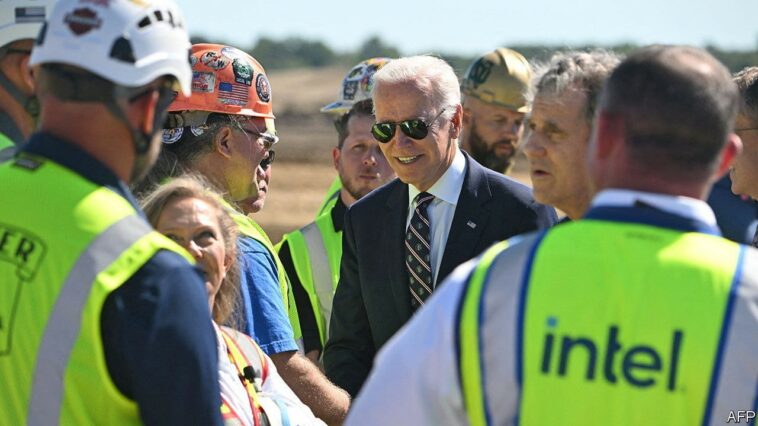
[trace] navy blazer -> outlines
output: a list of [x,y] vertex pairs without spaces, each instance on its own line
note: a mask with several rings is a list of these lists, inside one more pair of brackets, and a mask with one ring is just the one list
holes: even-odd
[[[343,236],[343,250],[339,283],[334,297],[330,328],[330,337],[325,347],[323,358],[326,374],[332,381],[355,397],[371,369],[375,354],[412,316],[408,277],[404,261],[404,242],[409,200],[408,185],[397,179],[369,194],[357,202],[346,212]],[[528,187],[482,166],[469,156],[465,155],[467,166],[463,184],[454,215],[436,282],[441,283],[457,266],[479,254],[494,243],[516,235],[551,226],[557,219],[554,209],[535,202]]]

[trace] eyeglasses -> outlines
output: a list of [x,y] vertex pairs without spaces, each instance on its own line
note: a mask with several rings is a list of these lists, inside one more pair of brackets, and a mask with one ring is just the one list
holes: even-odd
[[747,128],[738,128],[734,129],[734,132],[740,132],[749,131],[758,130],[758,127],[751,127]]
[[267,157],[263,159],[260,163],[260,166],[265,172],[269,167],[274,161],[275,157],[275,151],[273,150],[269,150],[268,153]]
[[381,143],[386,143],[392,140],[395,134],[395,129],[398,125],[400,130],[407,136],[413,139],[418,140],[424,139],[428,135],[429,127],[445,112],[446,108],[443,108],[429,123],[420,118],[405,120],[398,123],[392,122],[385,122],[375,123],[370,130],[374,138]]
[[267,133],[262,133],[256,130],[247,129],[239,125],[233,128],[242,132],[249,136],[253,136],[257,140],[262,140],[263,144],[265,150],[269,150],[280,140],[277,136]]

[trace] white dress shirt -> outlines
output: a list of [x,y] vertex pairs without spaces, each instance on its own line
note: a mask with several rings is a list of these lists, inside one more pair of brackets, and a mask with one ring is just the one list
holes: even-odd
[[[447,279],[440,289],[432,294],[424,306],[411,319],[379,352],[372,371],[358,398],[353,402],[345,426],[422,425],[464,425],[468,423],[457,374],[458,364],[456,349],[457,311],[466,280],[479,260],[478,257],[459,266]],[[610,189],[600,192],[591,203],[595,207],[606,206],[611,207],[632,206],[639,201],[661,210],[716,226],[715,216],[709,206],[701,200],[635,191]]]
[[[436,286],[437,277],[448,236],[465,176],[466,160],[460,149],[456,147],[456,153],[452,163],[445,172],[426,192],[436,197],[428,204],[427,213],[430,223],[430,235],[432,278],[432,284]],[[409,207],[406,222],[406,232],[416,207],[415,198],[421,191],[412,185],[408,185],[409,201]]]

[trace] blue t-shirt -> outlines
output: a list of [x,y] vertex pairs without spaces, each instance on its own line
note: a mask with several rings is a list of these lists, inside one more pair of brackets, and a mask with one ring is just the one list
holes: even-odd
[[238,258],[241,275],[240,284],[243,301],[243,330],[255,340],[266,355],[299,350],[294,338],[294,333],[284,306],[278,278],[276,265],[267,248],[259,242],[250,237],[242,236],[238,239],[238,246],[239,254]]

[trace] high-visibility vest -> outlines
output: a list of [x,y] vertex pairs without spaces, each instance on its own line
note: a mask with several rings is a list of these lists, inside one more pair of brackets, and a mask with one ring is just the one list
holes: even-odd
[[[219,331],[227,347],[227,354],[231,362],[235,367],[248,395],[254,419],[254,426],[267,425],[266,415],[262,408],[259,395],[262,390],[262,383],[266,380],[268,373],[268,365],[264,354],[251,338],[230,328],[222,326]],[[229,426],[242,425],[243,423],[240,417],[222,397],[221,411],[225,424]]]
[[288,243],[295,271],[307,294],[318,328],[322,347],[327,339],[332,308],[332,301],[339,279],[339,273],[342,250],[342,231],[335,231],[330,210],[305,227],[286,235],[276,247],[280,250],[284,240]]
[[12,140],[4,134],[0,132],[0,163],[9,159],[13,156],[16,150],[16,147]]
[[260,226],[252,219],[232,207],[228,203],[223,202],[226,206],[229,213],[237,225],[240,233],[257,241],[265,247],[274,261],[277,269],[277,276],[279,283],[283,304],[294,332],[294,338],[302,348],[302,336],[297,309],[286,272],[270,239]]
[[509,421],[524,425],[551,424],[611,425],[683,425],[724,423],[732,410],[753,410],[758,374],[755,303],[746,296],[758,292],[758,251],[712,235],[606,220],[584,220],[562,225],[526,239],[503,252],[507,242],[486,251],[468,279],[459,310],[459,375],[467,417],[473,426]]
[[23,154],[14,160],[0,164],[0,198],[4,207],[0,210],[0,378],[0,424],[14,425],[31,424],[139,424],[138,406],[118,390],[107,369],[101,337],[101,311],[106,298],[132,276],[160,249],[173,250],[194,264],[189,254],[177,245],[152,229],[127,200],[109,189],[95,184],[50,160]]
[[316,214],[316,218],[317,218],[328,212],[330,212],[336,203],[338,197],[339,197],[342,184],[340,179],[337,175],[332,182],[323,201]]

